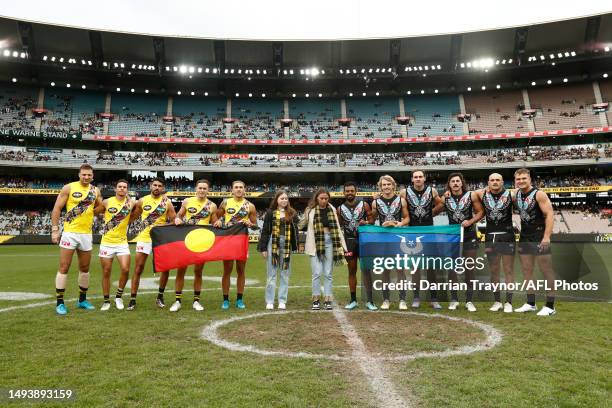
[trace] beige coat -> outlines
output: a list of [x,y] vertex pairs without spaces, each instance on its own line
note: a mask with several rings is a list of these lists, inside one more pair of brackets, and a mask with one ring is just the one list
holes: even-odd
[[[307,221],[308,223],[304,252],[308,255],[312,256],[316,256],[316,247],[314,225],[314,219],[315,211],[307,210],[303,220],[299,224],[299,228],[302,229],[306,224]],[[341,244],[345,253],[347,250],[346,245],[343,234],[342,229],[340,226],[337,215],[336,210],[330,203],[329,207],[333,214],[335,219],[338,226]]]

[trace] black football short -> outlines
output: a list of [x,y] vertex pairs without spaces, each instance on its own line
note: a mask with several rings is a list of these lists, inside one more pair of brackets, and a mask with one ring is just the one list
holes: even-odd
[[519,248],[519,253],[523,255],[545,255],[550,254],[550,245],[543,249],[540,244],[543,238],[544,234],[544,228],[542,227],[531,231],[525,232],[521,232],[518,246]]
[[513,233],[505,233],[487,233],[485,236],[485,244],[486,242],[485,252],[487,256],[510,255],[515,255],[515,237]]

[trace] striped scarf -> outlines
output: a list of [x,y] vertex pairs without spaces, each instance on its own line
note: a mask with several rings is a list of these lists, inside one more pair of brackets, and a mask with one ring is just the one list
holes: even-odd
[[285,222],[285,218],[281,219],[280,214],[280,210],[275,210],[273,214],[272,231],[272,265],[276,267],[281,263],[281,270],[286,270],[289,266],[291,251],[291,245],[290,236],[291,232],[290,223],[285,223],[284,234],[285,241],[284,242],[282,265],[280,258],[280,236],[281,222]]
[[[342,265],[346,263],[344,256],[344,250],[341,243],[339,227],[334,216],[332,208],[328,206],[327,216],[328,216],[330,235],[332,240],[333,254],[333,261],[335,265]],[[319,260],[323,261],[325,257],[325,242],[324,227],[321,218],[319,206],[316,206],[313,222],[316,247],[316,253]]]

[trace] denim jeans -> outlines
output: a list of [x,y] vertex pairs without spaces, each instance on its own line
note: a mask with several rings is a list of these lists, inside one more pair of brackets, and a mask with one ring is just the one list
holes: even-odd
[[[268,255],[267,260],[267,283],[265,291],[265,298],[266,304],[273,304],[274,302],[277,278],[277,274],[280,274],[280,281],[278,293],[278,302],[287,304],[288,287],[290,272],[290,264],[287,269],[281,269],[281,265],[275,266],[272,265],[272,238],[271,236],[267,248]],[[284,251],[285,237],[281,235],[279,245],[280,262],[282,262]]]
[[332,294],[332,279],[333,257],[333,246],[330,234],[326,233],[325,236],[325,257],[323,261],[316,256],[311,256],[312,284],[312,293],[313,297],[320,298],[321,292],[321,285],[320,283],[321,275],[323,275],[324,294],[326,300],[331,300]]

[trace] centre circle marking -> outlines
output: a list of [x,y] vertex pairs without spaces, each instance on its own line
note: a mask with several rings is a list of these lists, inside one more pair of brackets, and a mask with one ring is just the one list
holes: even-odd
[[[251,345],[246,345],[226,340],[220,337],[218,333],[219,328],[234,322],[272,315],[281,315],[299,313],[323,313],[319,311],[296,310],[292,311],[261,312],[243,316],[237,316],[227,319],[215,321],[203,328],[201,334],[201,339],[208,341],[218,346],[232,351],[247,352],[265,356],[318,359],[341,361],[354,360],[353,356],[343,356],[335,354],[328,355],[305,352],[300,352],[265,350]],[[437,352],[420,352],[390,356],[372,356],[373,359],[381,361],[408,361],[420,358],[445,357],[470,354],[490,349],[500,344],[502,340],[502,333],[491,325],[463,318],[439,314],[431,314],[415,312],[398,312],[390,311],[384,313],[405,316],[411,315],[435,319],[444,319],[458,322],[462,322],[482,330],[486,335],[485,339],[477,343]]]

